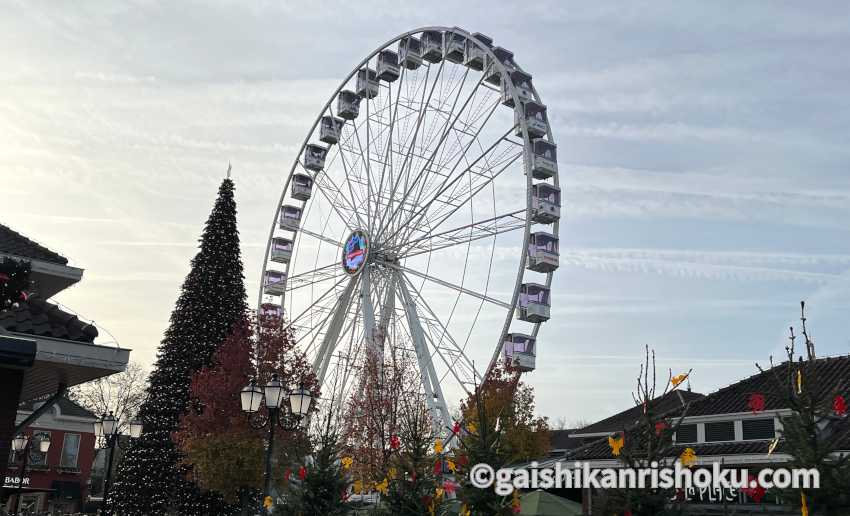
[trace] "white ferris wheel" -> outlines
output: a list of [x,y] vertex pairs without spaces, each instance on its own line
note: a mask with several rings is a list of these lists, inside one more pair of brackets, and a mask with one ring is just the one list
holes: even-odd
[[490,37],[453,27],[426,27],[401,34],[372,52],[349,73],[319,112],[291,168],[275,211],[266,251],[258,303],[261,315],[285,315],[300,348],[308,354],[322,387],[322,397],[347,400],[357,378],[356,370],[368,350],[382,354],[393,348],[409,351],[414,359],[436,428],[451,426],[450,407],[473,389],[501,359],[509,362],[516,372],[535,370],[539,328],[550,316],[550,287],[558,262],[558,223],[560,211],[556,148],[545,107],[532,84],[532,76],[518,65],[511,51],[495,45]]

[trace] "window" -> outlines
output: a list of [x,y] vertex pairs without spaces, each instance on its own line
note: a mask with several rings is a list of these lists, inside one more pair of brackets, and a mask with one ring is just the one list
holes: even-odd
[[705,442],[731,441],[735,440],[734,421],[727,421],[725,422],[713,422],[705,424]]
[[77,466],[80,443],[80,434],[66,433],[64,436],[64,440],[60,464],[61,467],[70,468],[76,468]]
[[32,438],[33,440],[30,445],[29,464],[33,466],[48,466],[47,453],[40,452],[39,448],[39,444],[42,439],[50,440],[51,436],[51,432],[47,431],[34,431]]
[[676,434],[676,442],[681,443],[697,443],[697,424],[683,424],[678,427]]
[[746,440],[773,439],[775,436],[774,418],[761,418],[759,419],[745,419],[742,421],[743,431],[743,439]]

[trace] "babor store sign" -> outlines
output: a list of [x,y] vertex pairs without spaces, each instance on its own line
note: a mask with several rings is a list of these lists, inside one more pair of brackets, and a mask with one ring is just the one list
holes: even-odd
[[[21,478],[16,476],[12,477],[6,475],[3,488],[18,488],[21,482]],[[23,486],[30,486],[30,477],[23,477]]]

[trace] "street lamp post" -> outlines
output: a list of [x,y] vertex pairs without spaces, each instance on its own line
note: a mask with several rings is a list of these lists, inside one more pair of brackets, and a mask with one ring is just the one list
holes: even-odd
[[[25,473],[33,440],[24,434],[20,434],[12,440],[12,448],[16,453],[23,452],[23,458],[18,481],[18,487],[14,509],[13,516],[17,516],[19,514],[21,502]],[[38,438],[39,453],[47,453],[50,446],[50,437],[42,436]]]
[[[100,419],[94,423],[95,433],[96,437],[102,437],[109,451],[108,459],[105,474],[104,488],[102,502],[102,514],[105,516],[111,515],[111,510],[108,505],[108,498],[111,485],[111,480],[115,450],[119,446],[120,430],[120,422],[111,411],[107,414],[104,414]],[[132,439],[140,437],[143,429],[142,422],[138,420],[134,420],[129,423],[129,432]]]
[[[271,496],[272,478],[272,460],[274,443],[275,429],[279,427],[287,431],[292,431],[297,429],[308,412],[312,401],[312,394],[302,386],[288,393],[288,405],[281,406],[285,396],[285,390],[277,374],[273,374],[272,379],[265,387],[260,388],[254,379],[240,392],[242,410],[249,415],[249,423],[251,427],[258,430],[267,426],[268,430],[264,477],[264,498]],[[267,418],[258,418],[263,398],[268,414]]]

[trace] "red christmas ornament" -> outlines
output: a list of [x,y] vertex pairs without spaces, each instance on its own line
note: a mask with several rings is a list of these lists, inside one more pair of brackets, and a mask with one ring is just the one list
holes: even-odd
[[833,401],[833,409],[836,415],[843,416],[847,414],[847,404],[845,399],[843,395],[836,395]]
[[660,435],[665,429],[669,428],[669,426],[666,421],[660,421],[655,424],[655,431],[656,435]]
[[453,426],[452,431],[455,434],[459,433],[461,428],[461,423],[456,421]]
[[435,475],[440,475],[442,471],[442,462],[441,460],[437,460],[434,465],[434,467],[433,471]]
[[457,463],[461,466],[465,466],[469,463],[468,458],[465,454],[462,454],[457,457]]
[[755,476],[749,474],[748,482],[749,486],[741,490],[756,503],[760,503],[766,494],[766,489],[758,484]]
[[748,402],[748,408],[755,414],[764,411],[765,407],[765,396],[760,393],[751,393]]
[[302,465],[299,469],[298,474],[299,478],[303,481],[306,477],[307,473],[306,468],[303,466]]
[[291,469],[287,468],[285,472],[284,477],[285,481],[289,481],[290,478],[292,473]]
[[400,438],[396,435],[392,435],[390,438],[390,446],[392,450],[396,450],[400,448]]
[[446,480],[443,485],[444,490],[448,494],[453,494],[456,490],[458,486],[455,482],[448,480]]

